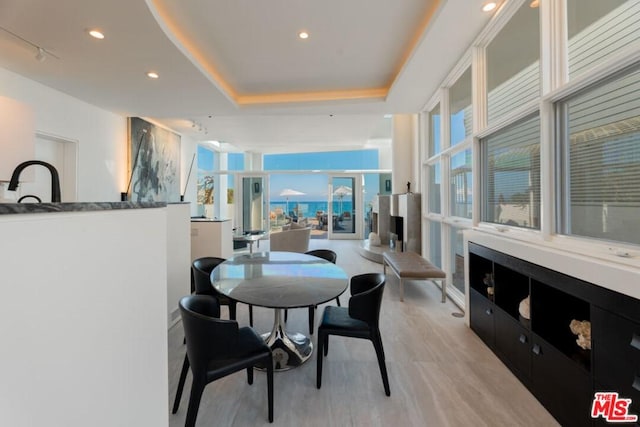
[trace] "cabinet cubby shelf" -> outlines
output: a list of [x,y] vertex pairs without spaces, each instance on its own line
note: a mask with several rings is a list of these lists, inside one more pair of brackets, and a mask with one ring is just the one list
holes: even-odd
[[[562,425],[570,426],[599,425],[590,418],[590,407],[594,392],[605,389],[618,392],[633,401],[632,407],[640,407],[640,391],[632,386],[636,378],[640,378],[640,351],[630,344],[636,338],[640,345],[640,301],[604,288],[469,241],[468,247],[469,315],[471,329],[487,344]],[[580,321],[590,321],[592,350],[580,348],[569,326],[573,319]],[[519,312],[520,301],[530,295],[530,319],[524,319]],[[492,277],[493,295],[488,294],[485,277]]]

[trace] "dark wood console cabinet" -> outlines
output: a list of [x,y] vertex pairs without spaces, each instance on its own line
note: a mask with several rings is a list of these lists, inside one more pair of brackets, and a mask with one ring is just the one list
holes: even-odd
[[[631,413],[640,415],[640,300],[607,289],[494,250],[469,241],[469,317],[471,329],[478,335],[563,426],[606,425],[604,419],[591,419],[591,405],[595,391],[616,391],[623,397],[632,399]],[[569,326],[572,319],[591,321],[591,350],[584,350],[578,346]],[[530,320],[521,317],[518,309],[520,302],[530,294]],[[487,281],[493,281],[493,293],[487,291]]]

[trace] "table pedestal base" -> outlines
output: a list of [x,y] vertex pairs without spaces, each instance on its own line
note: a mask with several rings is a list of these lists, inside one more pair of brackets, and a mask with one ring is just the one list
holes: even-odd
[[[299,366],[309,359],[313,350],[313,345],[310,338],[300,333],[286,334],[285,327],[282,316],[282,309],[275,309],[274,327],[270,333],[261,334],[267,345],[272,349],[274,366],[274,371],[284,371]],[[265,367],[255,366],[261,370]]]

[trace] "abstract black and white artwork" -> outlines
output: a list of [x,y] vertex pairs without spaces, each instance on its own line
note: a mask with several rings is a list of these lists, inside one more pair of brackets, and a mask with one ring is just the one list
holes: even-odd
[[128,187],[130,194],[129,200],[136,202],[178,202],[180,198],[180,135],[152,124],[140,118],[129,117],[129,147],[130,181]]

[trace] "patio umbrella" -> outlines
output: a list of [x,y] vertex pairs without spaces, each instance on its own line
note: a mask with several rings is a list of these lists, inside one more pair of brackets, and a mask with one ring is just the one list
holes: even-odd
[[306,195],[304,193],[293,189],[287,188],[281,191],[279,195],[281,196],[285,196],[286,198],[286,214],[288,214],[288,201],[290,196]]
[[336,188],[336,189],[333,193],[333,195],[339,197],[340,205],[340,213],[342,213],[342,200],[344,196],[351,196],[352,194],[352,188],[343,185]]

